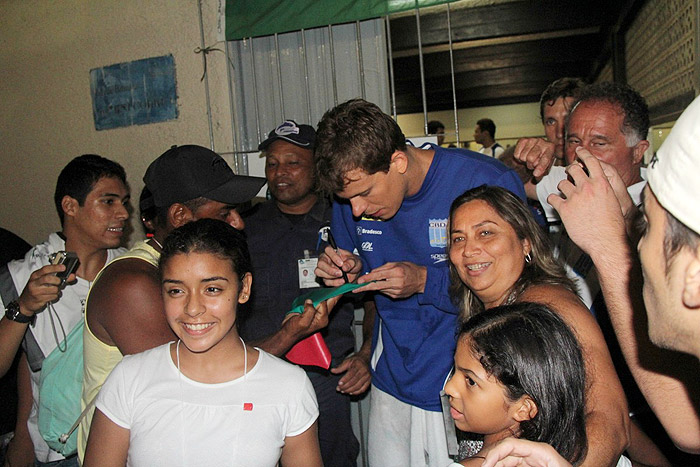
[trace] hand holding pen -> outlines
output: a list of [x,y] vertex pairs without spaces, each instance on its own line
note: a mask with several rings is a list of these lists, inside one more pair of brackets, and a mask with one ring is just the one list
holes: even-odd
[[[338,253],[338,247],[336,243],[331,230],[330,225],[326,224],[327,225],[323,225],[319,231],[320,239],[327,242],[331,247],[335,253]],[[340,266],[339,268],[345,283],[350,283],[346,272]]]
[[[326,286],[336,286],[353,281],[362,269],[362,261],[358,256],[351,253],[338,247],[333,237],[329,226],[324,226],[319,230],[320,238],[324,241],[328,243],[325,252],[320,255],[318,265],[315,271],[316,276],[322,278]],[[343,268],[343,266],[350,264],[350,267]]]
[[[336,243],[331,230],[329,226],[327,231],[328,237],[328,241],[329,245],[333,248],[336,253],[338,252],[338,247]],[[349,280],[346,272],[341,267],[340,269],[345,283],[349,283]]]

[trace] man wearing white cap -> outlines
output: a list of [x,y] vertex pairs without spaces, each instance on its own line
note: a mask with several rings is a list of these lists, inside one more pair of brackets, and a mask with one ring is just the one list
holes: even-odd
[[[644,300],[649,314],[649,334],[655,345],[695,355],[700,360],[700,211],[696,203],[700,198],[700,151],[698,147],[700,140],[700,100],[696,99],[680,118],[668,139],[651,161],[649,169],[649,182],[645,190],[644,212],[647,230],[638,245],[644,279]],[[664,252],[663,258],[658,253],[662,248]]]
[[[693,397],[698,388],[698,360],[700,356],[700,210],[696,204],[700,197],[700,96],[683,113],[648,168],[648,183],[644,191],[645,231],[637,246],[643,277],[643,296],[648,318],[648,335],[655,345],[692,355],[692,359],[686,360],[683,354],[663,351],[647,344],[647,329],[639,329],[644,322],[635,292],[639,285],[638,264],[625,230],[624,212],[631,202],[616,171],[608,165],[598,162],[586,149],[577,149],[577,155],[591,175],[586,174],[581,166],[570,166],[567,170],[573,181],[561,182],[560,188],[566,199],[553,195],[548,200],[559,212],[567,230],[577,244],[590,255],[599,270],[602,287],[616,333],[627,362],[650,405],[677,446],[687,452],[700,453],[700,418]],[[483,466],[492,467],[500,459],[503,465],[568,465],[548,445],[510,440],[490,452]],[[597,225],[594,232],[589,225]]]

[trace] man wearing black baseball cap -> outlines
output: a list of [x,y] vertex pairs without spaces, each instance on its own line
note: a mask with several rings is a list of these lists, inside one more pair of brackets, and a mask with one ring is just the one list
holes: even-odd
[[287,120],[268,134],[268,138],[259,145],[258,149],[264,151],[273,143],[278,140],[286,141],[304,149],[313,150],[315,142],[316,133],[312,126],[304,124],[299,125],[293,120]]
[[[163,241],[170,231],[188,222],[203,218],[212,218],[224,221],[241,230],[244,225],[235,205],[251,200],[266,182],[263,178],[236,175],[220,155],[204,147],[193,145],[172,147],[150,164],[144,177],[145,186],[153,200],[141,199],[140,205],[155,205],[154,236],[148,240],[137,243],[129,252],[107,265],[97,276],[91,287],[85,307],[84,353],[83,408],[91,403],[108,375],[124,355],[137,353],[174,340],[174,336],[165,319],[157,267]],[[80,424],[78,450],[82,461],[92,418],[92,409]]]
[[[160,208],[170,207],[176,203],[186,203],[197,199],[200,206],[204,204],[205,200],[217,202],[229,206],[229,212],[237,205],[251,200],[258,192],[266,180],[262,178],[236,175],[221,156],[206,148],[196,145],[172,146],[148,167],[143,179],[153,196],[155,207]],[[230,224],[240,229],[241,225]]]
[[[318,323],[309,322],[308,326],[283,320],[294,298],[319,286],[314,273],[319,252],[318,231],[324,225],[330,222],[332,209],[329,199],[317,193],[312,153],[315,141],[315,131],[311,126],[287,120],[269,133],[268,138],[258,146],[265,160],[265,171],[272,200],[257,205],[245,216],[246,230],[254,274],[249,312],[241,317],[240,336],[268,352],[281,357],[297,342],[321,327]],[[355,466],[360,446],[353,433],[350,415],[350,396],[360,394],[368,388],[370,380],[369,366],[372,320],[366,319],[366,343],[359,352],[353,354],[354,340],[351,326],[354,316],[354,306],[349,300],[345,300],[336,306],[323,335],[331,353],[332,359],[330,372],[316,367],[304,367],[314,387],[319,405],[319,438],[323,462],[326,467]]]

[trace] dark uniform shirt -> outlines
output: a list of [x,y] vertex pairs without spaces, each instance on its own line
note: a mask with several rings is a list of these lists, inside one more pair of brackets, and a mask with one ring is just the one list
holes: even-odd
[[[241,318],[240,334],[246,340],[255,340],[266,337],[278,331],[287,311],[291,310],[291,303],[298,296],[311,290],[310,288],[300,288],[298,260],[305,258],[305,249],[310,257],[318,257],[318,231],[323,224],[330,221],[331,213],[331,203],[325,198],[320,198],[307,214],[296,216],[287,216],[279,210],[274,200],[267,201],[256,206],[244,216],[246,233],[253,267],[253,278],[251,299]],[[339,303],[332,311],[329,324],[322,332],[333,358],[333,366],[339,364],[345,356],[354,349],[354,339],[351,326],[354,315],[354,306],[349,300],[351,296]]]
[[[319,250],[318,230],[331,219],[332,207],[328,199],[320,198],[306,215],[286,215],[279,210],[274,200],[259,204],[245,215],[246,231],[253,268],[252,294],[249,306],[244,309],[241,318],[240,335],[247,340],[256,340],[276,333],[279,329],[287,311],[291,310],[291,303],[296,297],[313,289],[300,287],[298,260],[305,258],[305,249],[310,257],[318,257]],[[350,397],[335,390],[342,375],[335,375],[318,367],[304,367],[314,387],[319,405],[319,438],[323,463],[328,467],[355,467],[360,445],[353,433],[350,414]],[[332,367],[337,366],[354,348],[354,336],[352,332],[352,323],[354,316],[353,295],[349,294],[332,309],[328,327],[321,331],[332,355]]]

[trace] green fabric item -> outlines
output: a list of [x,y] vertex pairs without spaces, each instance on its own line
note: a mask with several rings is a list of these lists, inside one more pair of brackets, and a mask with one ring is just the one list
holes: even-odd
[[394,13],[447,3],[456,0],[226,0],[226,17],[225,34],[227,40],[236,40],[251,37],[268,35],[354,21],[380,17]]
[[[43,362],[40,381],[38,415],[38,426],[40,433],[49,446],[56,451],[67,457],[77,452],[77,431],[71,426],[82,417],[81,410],[81,403],[83,372],[83,338],[84,320],[81,319],[60,345],[55,348]],[[63,434],[70,435],[65,443],[60,440]]]
[[311,299],[315,308],[321,302],[339,295],[341,295],[368,284],[368,283],[361,284],[351,283],[347,283],[334,288],[317,288],[307,293],[301,295],[294,299],[292,303],[292,309],[286,313],[288,314],[293,313],[303,313],[304,309],[304,304],[307,299]]

